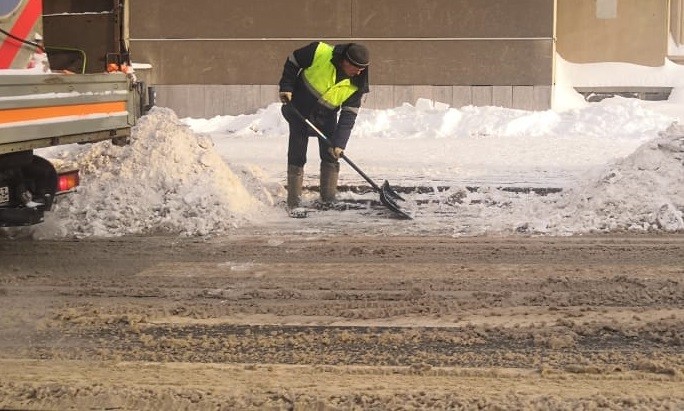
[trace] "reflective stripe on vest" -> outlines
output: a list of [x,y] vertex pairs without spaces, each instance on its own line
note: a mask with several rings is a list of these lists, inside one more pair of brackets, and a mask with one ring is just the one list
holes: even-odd
[[345,79],[335,84],[337,73],[336,67],[331,61],[333,54],[333,46],[322,42],[317,45],[312,65],[303,71],[304,82],[310,91],[317,97],[320,104],[332,109],[337,109],[352,95],[358,90],[358,87],[352,84],[350,79]]

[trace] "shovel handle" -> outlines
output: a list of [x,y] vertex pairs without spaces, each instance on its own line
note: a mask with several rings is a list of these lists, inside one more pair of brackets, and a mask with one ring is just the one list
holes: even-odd
[[[333,147],[333,145],[329,138],[320,130],[308,119],[302,115],[300,111],[295,107],[288,103],[288,109],[304,122],[317,134],[318,138],[328,145],[328,147]],[[341,158],[343,159],[358,173],[378,192],[381,193],[382,189],[368,176],[350,159],[342,152]]]

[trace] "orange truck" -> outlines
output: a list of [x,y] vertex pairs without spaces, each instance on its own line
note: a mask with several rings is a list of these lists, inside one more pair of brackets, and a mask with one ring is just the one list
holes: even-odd
[[129,69],[130,61],[123,35],[126,18],[123,0],[107,0],[80,2],[53,0],[44,3],[40,0],[1,0],[0,5],[0,226],[32,225],[43,221],[44,212],[49,211],[56,195],[73,190],[78,183],[78,170],[58,172],[50,162],[34,154],[34,149],[73,143],[90,143],[107,140],[122,144],[127,143],[132,127],[143,113],[151,97]]

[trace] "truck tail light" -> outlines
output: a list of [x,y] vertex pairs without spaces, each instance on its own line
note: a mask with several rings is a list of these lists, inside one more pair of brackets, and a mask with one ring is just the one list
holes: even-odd
[[80,184],[79,173],[77,169],[72,171],[64,172],[58,174],[57,187],[56,194],[62,194],[69,191],[73,190]]

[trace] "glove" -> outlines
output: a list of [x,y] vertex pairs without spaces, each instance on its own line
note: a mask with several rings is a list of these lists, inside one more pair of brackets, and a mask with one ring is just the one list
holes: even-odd
[[283,92],[279,92],[279,96],[280,100],[283,104],[287,104],[291,102],[292,98],[292,92],[284,91]]
[[345,150],[339,147],[329,147],[328,150],[331,156],[337,160],[339,160],[342,156]]

